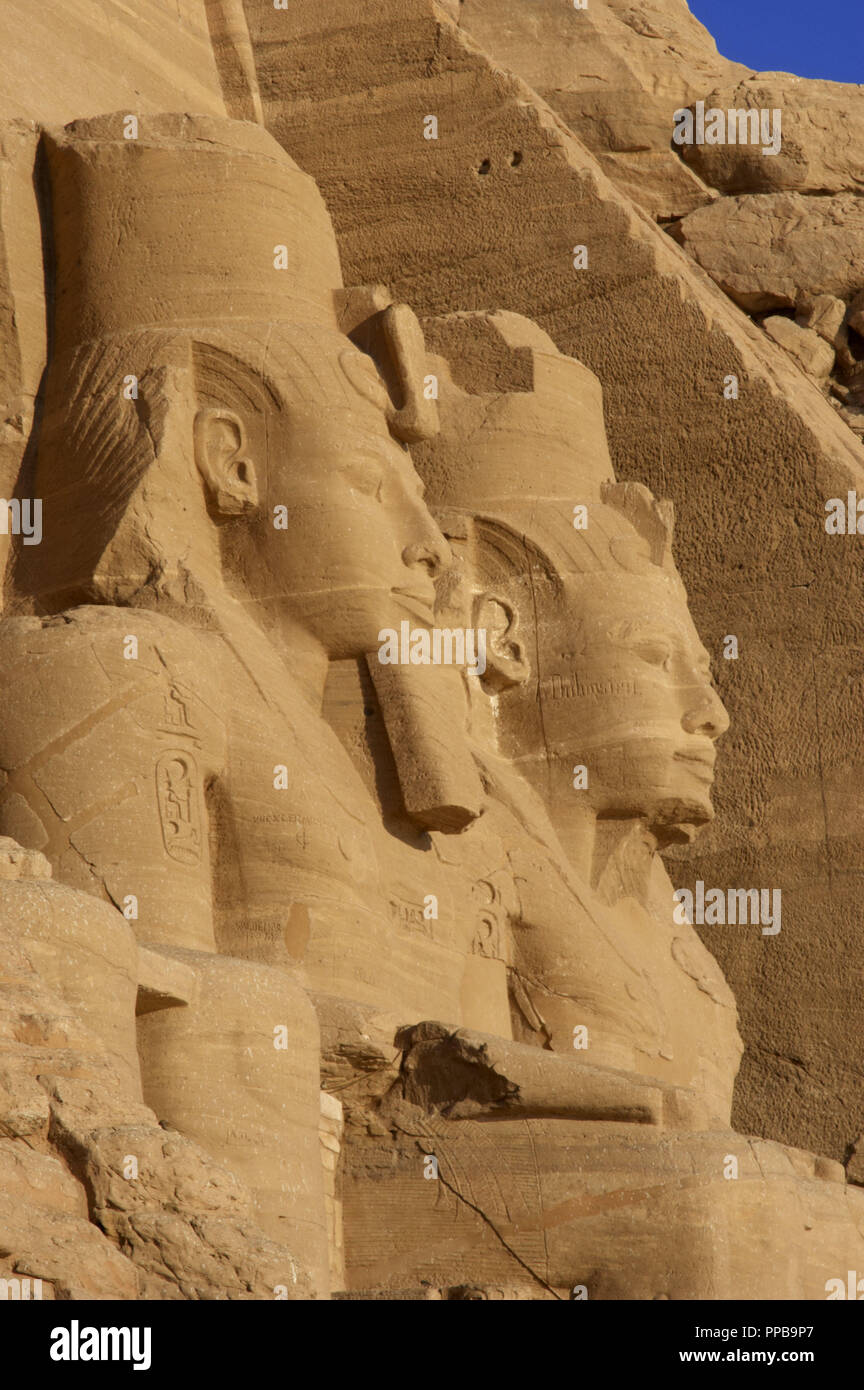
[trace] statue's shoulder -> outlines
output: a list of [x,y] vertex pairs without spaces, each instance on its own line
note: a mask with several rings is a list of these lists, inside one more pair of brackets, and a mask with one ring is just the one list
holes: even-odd
[[94,605],[75,608],[47,616],[15,616],[0,620],[0,688],[3,692],[3,711],[0,720],[0,765],[8,769],[61,739],[65,741],[97,725],[113,726],[121,715],[139,726],[208,726],[213,723],[212,709],[218,706],[219,660],[212,638],[161,614],[138,609]]
[[0,669],[7,678],[13,675],[15,668],[26,669],[40,666],[61,668],[68,663],[77,665],[86,651],[92,652],[94,660],[108,671],[133,674],[137,671],[165,669],[167,663],[185,667],[190,674],[213,665],[212,637],[163,614],[141,609],[110,606],[84,605],[55,614],[36,616],[12,616],[0,620]]

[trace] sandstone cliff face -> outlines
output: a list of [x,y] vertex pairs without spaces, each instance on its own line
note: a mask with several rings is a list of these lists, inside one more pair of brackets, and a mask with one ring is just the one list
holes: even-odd
[[[557,6],[512,6],[503,13],[480,0],[465,0],[457,20],[494,57],[538,92],[591,150],[617,188],[662,223],[674,222],[671,233],[734,301],[749,312],[780,308],[808,313],[808,296],[830,293],[848,308],[860,289],[855,250],[864,172],[861,155],[864,96],[860,87],[778,73],[753,73],[720,57],[710,37],[682,5],[628,6],[607,0],[576,19]],[[824,353],[813,341],[791,357],[832,395],[841,416],[860,436],[862,423],[858,395],[861,344],[844,331],[827,373]],[[778,120],[779,145],[764,154],[765,139],[724,138],[679,145],[672,140],[675,113],[699,104],[743,125]],[[784,331],[783,346],[798,340],[794,329]]]
[[605,172],[623,193],[658,218],[675,217],[711,201],[716,194],[679,159],[669,144],[674,112],[722,83],[730,86],[747,76],[747,69],[720,56],[709,33],[691,14],[685,0],[644,0],[634,5],[625,0],[603,0],[575,16],[552,0],[528,6],[515,0],[497,6],[492,0],[464,0],[458,10],[458,23],[497,62],[526,81],[548,103],[595,156]]
[[[667,1141],[661,1125],[680,1122],[681,1096],[624,1072],[580,1091],[569,1076],[543,1089],[514,1041],[501,1053],[486,1032],[400,1017],[376,1007],[383,958],[359,960],[355,917],[321,949],[311,995],[322,1031],[322,1163],[331,1288],[369,1297],[560,1298],[573,1274],[571,1225],[614,1183],[623,1191],[650,1172],[667,1205],[639,1234],[650,1242],[680,1228],[687,1257],[673,1279],[649,1269],[639,1287],[626,1283],[631,1225],[591,1227],[599,1297],[717,1297],[730,1268],[744,1297],[820,1297],[824,1271],[856,1258],[861,1193],[842,1189],[843,1170],[860,1185],[864,1108],[857,978],[864,965],[861,926],[861,598],[855,537],[825,534],[825,500],[864,489],[864,296],[861,141],[864,89],[750,71],[725,59],[682,0],[592,0],[584,12],[547,0],[387,0],[367,11],[346,0],[293,0],[284,10],[253,0],[141,0],[134,15],[118,0],[29,5],[8,0],[0,18],[0,493],[9,498],[34,475],[54,300],[43,128],[102,114],[183,112],[261,124],[318,185],[334,222],[345,284],[380,288],[340,300],[345,329],[399,337],[399,318],[383,321],[393,296],[420,315],[430,348],[448,339],[447,315],[493,309],[526,316],[599,379],[613,472],[675,502],[677,560],[732,723],[718,764],[715,821],[692,847],[666,851],[673,883],[782,888],[783,930],[772,939],[753,927],[700,927],[736,998],[746,1050],[736,1086],[735,1126],[761,1138],[741,1142],[747,1194],[679,1207],[690,1170],[720,1171],[729,1131]],[[183,962],[143,960],[119,910],[60,883],[40,856],[3,842],[0,862],[0,1275],[42,1279],[46,1298],[307,1299],[323,1286],[291,1243],[264,1231],[250,1185],[140,1099],[123,1021],[144,978],[144,1000],[183,998]],[[368,679],[354,668],[330,692],[329,718],[382,805],[401,774]],[[672,146],[673,113],[696,106],[783,112],[783,149],[775,159],[747,146]],[[503,913],[499,862],[483,885],[482,933],[462,989],[507,1038],[501,953],[492,942]],[[773,1200],[784,1218],[805,1205],[818,1236],[795,1245],[768,1292],[735,1244],[736,1227],[752,1225],[763,1264],[776,1253],[758,1212]],[[405,931],[399,978],[434,973],[447,1000],[455,952],[437,959],[400,862],[391,908]],[[525,343],[503,346],[489,329],[491,371],[477,397],[535,389]],[[119,1009],[108,1023],[89,983],[109,959]],[[333,861],[365,878],[348,809]],[[443,507],[441,525],[457,553],[471,527]],[[301,905],[285,938],[298,953],[309,934],[310,912]],[[584,1169],[592,1192],[575,1201],[567,1182]],[[344,983],[349,1002],[327,994],[325,966]],[[442,1189],[421,1171],[430,1153],[440,1156]],[[551,1209],[561,1216],[550,1242],[535,1237]],[[542,1153],[542,1192],[521,1179]],[[404,845],[419,832],[402,817],[390,823]],[[195,1064],[188,1091],[206,1088],[206,1063]],[[231,816],[219,807],[219,836],[232,840]],[[403,433],[423,464],[422,430]],[[738,660],[722,659],[729,634],[738,638]],[[613,1128],[658,1125],[646,1139]],[[59,971],[53,941],[77,968]],[[470,365],[453,371],[470,393]],[[484,1153],[492,1128],[504,1147]],[[12,538],[0,533],[4,570]]]
[[25,0],[8,0],[0,20],[3,41],[0,62],[0,117],[61,124],[74,119],[124,107],[131,112],[170,110],[180,106],[203,113],[224,114],[224,104],[212,48],[207,5],[203,0],[147,0],[147,4],[131,6],[120,0],[76,0],[76,4],[34,7]]

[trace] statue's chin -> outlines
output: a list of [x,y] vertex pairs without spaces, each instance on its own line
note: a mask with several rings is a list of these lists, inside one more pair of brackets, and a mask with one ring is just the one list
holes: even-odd
[[700,830],[714,818],[714,810],[708,797],[697,799],[683,799],[671,798],[654,807],[648,818],[648,826],[661,845],[675,843],[689,843],[693,841]]

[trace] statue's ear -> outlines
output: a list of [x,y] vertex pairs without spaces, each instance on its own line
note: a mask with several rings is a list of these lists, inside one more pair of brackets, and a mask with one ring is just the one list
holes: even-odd
[[518,619],[512,606],[500,596],[483,591],[475,596],[472,608],[474,630],[485,630],[486,670],[483,679],[484,686],[495,693],[526,681],[530,674],[530,667],[521,642],[517,639]]
[[240,417],[229,409],[207,408],[198,411],[194,423],[194,441],[195,461],[206,487],[211,504],[224,515],[237,515],[256,509],[259,500],[256,470],[248,454],[245,429]]
[[423,333],[417,317],[407,305],[391,303],[388,291],[380,286],[354,288],[339,292],[338,307],[340,326],[354,344],[374,360],[389,395],[388,420],[392,433],[403,442],[412,443],[433,437],[438,432],[437,385],[429,370]]

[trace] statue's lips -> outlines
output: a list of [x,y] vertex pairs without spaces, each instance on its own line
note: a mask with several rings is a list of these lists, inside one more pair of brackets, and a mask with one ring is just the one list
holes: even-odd
[[392,588],[391,593],[401,600],[401,607],[419,619],[423,625],[430,628],[434,627],[434,590],[430,586],[429,590],[420,591],[408,589]]
[[716,760],[716,751],[712,746],[707,749],[687,752],[679,751],[674,754],[675,760],[691,765],[693,771],[700,767],[704,772],[705,780],[712,781]]

